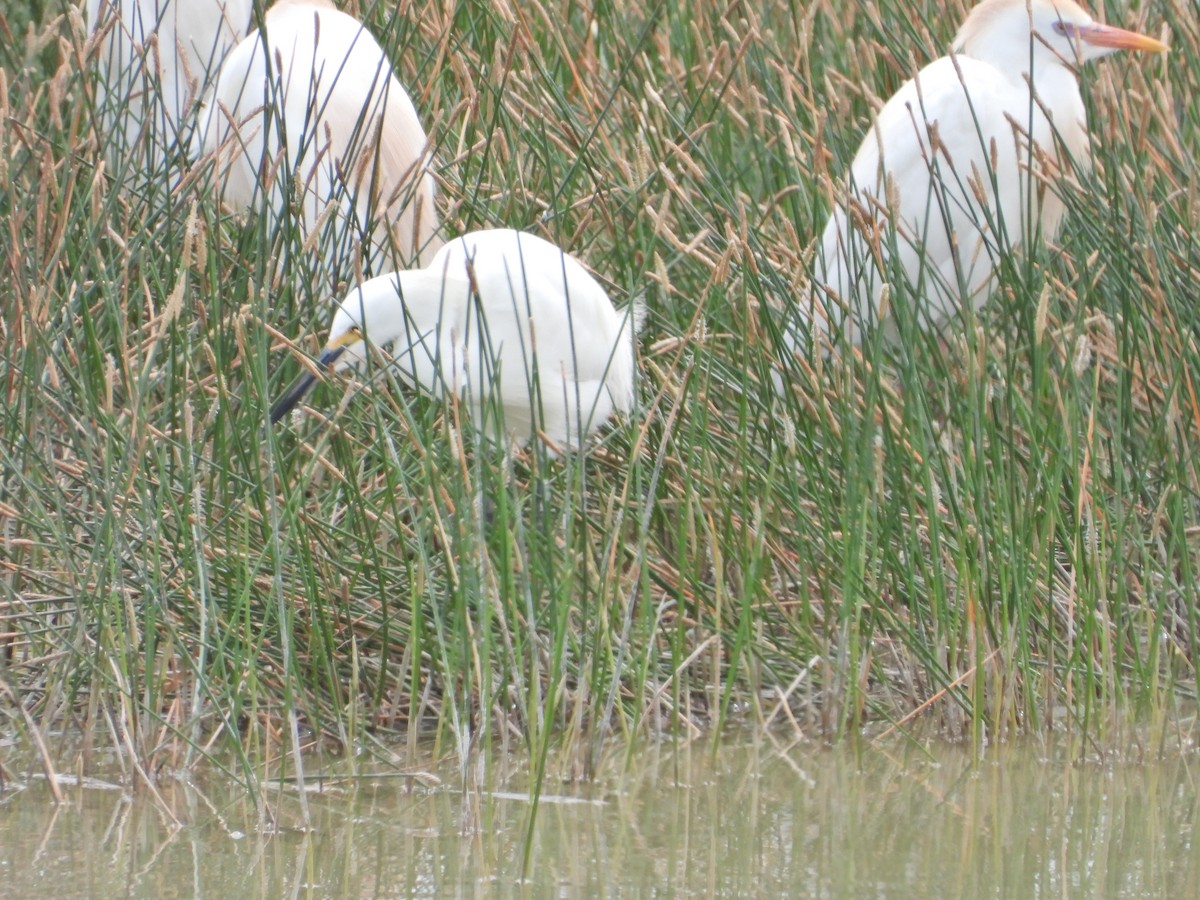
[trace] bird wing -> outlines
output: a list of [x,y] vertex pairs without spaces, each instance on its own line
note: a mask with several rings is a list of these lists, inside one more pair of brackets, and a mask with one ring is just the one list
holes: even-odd
[[502,407],[505,431],[524,436],[535,426],[558,441],[573,443],[616,410],[627,411],[633,403],[633,316],[615,311],[605,291],[580,263],[554,245],[534,236],[506,229],[476,232],[446,244],[427,269],[399,274],[412,336],[394,345],[393,353],[417,382],[436,393],[455,392],[470,404],[481,422],[497,422],[496,409]]
[[385,110],[380,129],[378,164],[371,169],[372,193],[380,209],[386,209],[392,225],[388,250],[404,261],[427,265],[443,244],[436,237],[438,219],[435,204],[435,183],[431,173],[428,140],[411,98],[394,76],[387,79]]
[[263,30],[242,41],[228,58],[202,124],[203,148],[207,153],[225,145],[217,170],[223,200],[235,209],[254,208],[265,190],[272,213],[280,216],[287,205],[283,186],[294,176],[302,197],[306,246],[332,287],[347,275],[341,261],[362,257],[366,275],[388,272],[415,259],[414,249],[429,245],[437,224],[432,179],[427,170],[426,137],[410,98],[393,75],[386,54],[360,22],[326,4],[290,3],[270,7]]
[[[274,180],[271,165],[263,164],[267,148],[264,131],[265,107],[271,92],[268,87],[266,59],[259,33],[255,33],[237,44],[224,61],[216,83],[200,109],[198,129],[192,139],[202,154],[213,156],[215,177],[221,201],[235,211],[245,211],[257,204],[260,190],[269,190]],[[259,183],[260,167],[267,183]],[[270,122],[273,131],[278,123]],[[277,136],[272,143],[278,146]]]
[[833,292],[826,301],[833,321],[840,322],[838,305],[853,317],[849,326],[857,340],[859,325],[879,318],[879,306],[889,264],[894,258],[906,273],[909,284],[926,299],[928,316],[939,322],[960,307],[963,296],[978,304],[990,293],[995,261],[1022,240],[1026,210],[1023,156],[1028,154],[1031,129],[1036,143],[1054,146],[1049,126],[1023,80],[1017,81],[987,64],[962,56],[937,59],[906,84],[884,106],[852,162],[847,202],[835,211],[825,229],[815,278]]
[[362,248],[367,273],[385,272],[428,261],[436,250],[432,240],[437,226],[433,179],[428,167],[427,137],[410,96],[394,75],[388,57],[369,32],[353,18],[332,9],[312,10],[299,7],[291,14],[319,20],[311,53],[317,83],[309,88],[311,113],[293,118],[307,121],[307,140],[315,146],[306,156],[312,195],[320,208],[313,210],[314,223],[332,196],[342,208],[335,243]]

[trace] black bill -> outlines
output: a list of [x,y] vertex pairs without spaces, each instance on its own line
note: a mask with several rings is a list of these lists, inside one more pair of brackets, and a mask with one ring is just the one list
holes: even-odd
[[274,424],[284,417],[296,407],[317,379],[317,374],[311,371],[306,371],[279,397],[271,407],[269,412],[270,422]]
[[304,372],[275,402],[271,407],[269,412],[270,422],[274,424],[284,417],[296,407],[318,378],[318,374],[329,370],[333,364],[344,351],[344,346],[325,350],[317,361],[317,372],[309,371]]

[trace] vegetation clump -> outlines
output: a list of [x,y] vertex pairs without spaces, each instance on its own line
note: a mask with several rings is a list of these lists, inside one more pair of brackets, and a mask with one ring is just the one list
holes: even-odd
[[510,226],[545,236],[588,263],[618,304],[644,299],[637,411],[580,454],[507,451],[477,440],[458,407],[386,385],[363,391],[332,379],[317,388],[319,414],[271,429],[267,409],[324,337],[338,297],[318,296],[293,271],[304,250],[295,231],[225,214],[185,180],[126,192],[97,124],[84,28],[64,1],[0,13],[0,344],[0,665],[7,722],[26,736],[75,727],[153,772],[235,746],[248,774],[290,750],[431,738],[447,753],[494,741],[541,757],[552,743],[587,761],[611,737],[694,736],[735,723],[820,737],[924,724],[979,741],[1055,727],[1095,735],[1144,715],[1172,717],[1195,697],[1200,480],[1195,222],[1200,218],[1193,147],[1200,146],[1200,35],[1182,5],[1154,4],[1148,18],[1171,28],[1169,58],[1093,67],[1086,75],[1095,168],[1063,196],[1069,211],[1058,241],[1004,267],[992,302],[935,333],[911,327],[835,358],[790,355],[782,323],[807,288],[808,256],[873,105],[946,47],[962,4],[811,5],[803,16],[791,3],[570,6],[567,16],[535,0],[521,4],[347,3],[379,36],[436,143],[440,210],[447,233]]

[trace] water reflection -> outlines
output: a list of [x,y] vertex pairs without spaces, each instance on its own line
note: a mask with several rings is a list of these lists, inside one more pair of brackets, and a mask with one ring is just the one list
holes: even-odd
[[[203,784],[163,783],[163,804],[96,784],[65,786],[68,803],[56,809],[44,783],[32,777],[0,798],[0,882],[5,896],[42,897],[376,897],[509,895],[554,896],[608,895],[866,897],[1200,896],[1200,869],[1193,827],[1198,813],[1194,758],[1187,752],[1156,761],[1079,762],[1076,755],[1042,745],[1006,746],[981,759],[953,745],[824,748],[747,743],[736,746],[661,746],[614,758],[592,784],[547,784],[533,824],[523,768],[492,761],[483,779],[487,789],[461,791],[456,770],[440,770],[441,784],[384,776],[323,783],[307,797],[314,828],[302,831],[294,792],[283,788],[267,795],[281,829],[264,835],[258,812],[242,793]],[[528,879],[521,880],[528,834]]]

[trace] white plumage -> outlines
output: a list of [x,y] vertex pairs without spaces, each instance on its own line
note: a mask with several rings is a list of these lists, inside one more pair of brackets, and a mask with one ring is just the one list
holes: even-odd
[[1074,66],[1121,49],[1163,51],[1167,47],[1152,38],[1097,23],[1072,0],[985,0],[972,10],[954,41],[952,54],[928,64],[884,105],[851,163],[845,202],[835,209],[825,229],[813,272],[816,288],[796,327],[801,345],[825,332],[860,342],[864,328],[887,317],[880,300],[891,266],[898,263],[931,323],[937,324],[956,313],[966,303],[981,305],[995,288],[995,269],[1002,255],[1038,237],[1053,238],[1065,208],[1052,183],[1072,163],[1084,171],[1090,164],[1086,117]]
[[100,126],[115,149],[114,160],[137,147],[141,150],[134,168],[144,175],[159,171],[170,154],[186,146],[196,104],[228,52],[245,33],[251,16],[252,0],[86,0],[85,11],[90,31],[96,36],[95,63],[98,78],[96,91]]
[[200,133],[203,151],[215,156],[215,178],[221,198],[236,211],[265,206],[273,222],[282,221],[293,186],[299,197],[306,247],[315,251],[325,273],[315,287],[329,290],[353,271],[353,260],[360,259],[365,273],[377,274],[430,259],[440,245],[427,138],[411,98],[394,75],[386,54],[362,24],[324,0],[280,0],[267,11],[263,30],[248,35],[229,55],[201,115]]
[[[473,232],[448,242],[426,268],[377,277],[352,290],[338,308],[318,367],[329,370],[364,365],[368,345],[391,348],[392,363],[400,378],[437,396],[457,395],[469,407],[475,426],[493,437],[503,435],[522,445],[537,432],[556,445],[577,446],[614,413],[627,413],[633,408],[636,370],[634,340],[641,312],[636,306],[617,312],[603,288],[578,261],[548,241],[519,231],[499,229]],[[298,403],[316,376],[304,375],[272,406],[271,419],[276,422]]]

